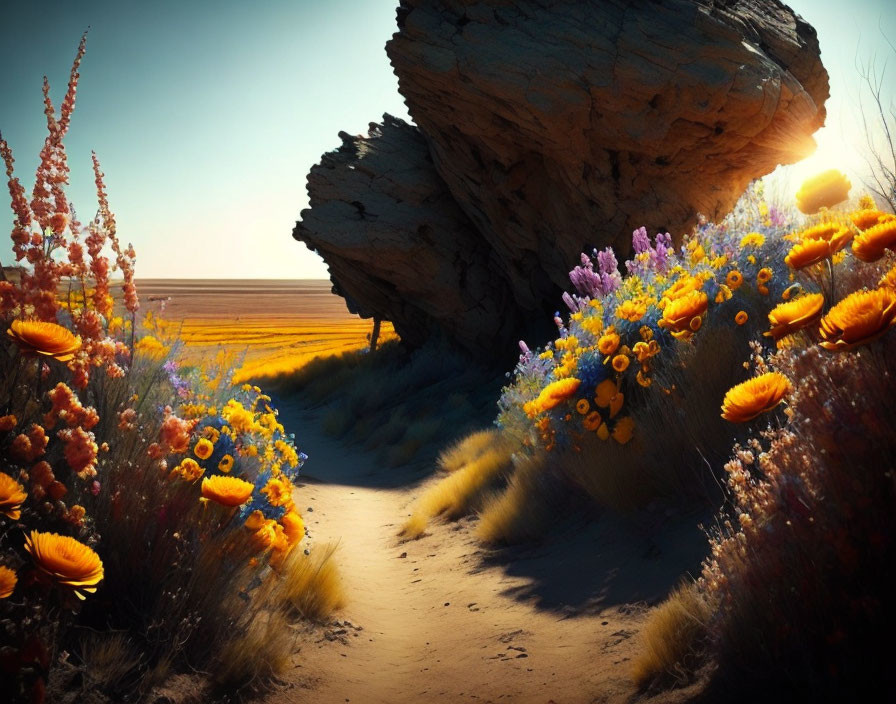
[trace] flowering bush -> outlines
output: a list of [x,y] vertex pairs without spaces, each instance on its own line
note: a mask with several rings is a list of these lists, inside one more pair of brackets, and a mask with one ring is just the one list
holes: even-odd
[[[126,634],[135,654],[115,679],[113,696],[146,691],[174,668],[188,665],[212,672],[246,633],[258,640],[259,623],[279,624],[281,604],[273,596],[288,556],[306,535],[293,500],[293,482],[305,459],[280,423],[270,398],[253,386],[232,387],[227,369],[186,367],[174,356],[178,348],[140,331],[133,248],[120,245],[97,157],[93,161],[99,206],[97,218],[84,229],[63,194],[69,175],[63,143],[73,109],[86,36],[79,46],[60,114],[55,113],[45,81],[44,98],[48,132],[30,201],[14,173],[11,149],[0,137],[14,214],[13,253],[21,265],[17,277],[0,281],[0,403],[0,663],[7,700],[41,702],[59,650],[79,651],[77,632]],[[121,275],[121,295],[114,297],[110,274]],[[156,332],[162,326],[149,315],[142,329]]]

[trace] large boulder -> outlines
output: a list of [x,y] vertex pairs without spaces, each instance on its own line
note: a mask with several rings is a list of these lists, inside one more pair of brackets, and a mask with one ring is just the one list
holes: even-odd
[[[319,171],[335,157],[328,154],[308,179],[312,203],[294,234],[325,256],[337,288],[353,296],[361,309],[390,319],[414,339],[437,327],[465,348],[488,355],[524,330],[527,317],[552,313],[582,250],[612,245],[622,259],[628,254],[634,228],[669,231],[679,240],[700,212],[716,220],[728,211],[749,182],[812,151],[812,135],[824,122],[828,83],[814,29],[776,0],[401,0],[397,31],[386,47],[410,113],[420,131],[413,163],[434,166],[426,181],[439,198],[414,200],[413,223],[386,211],[406,201],[379,181],[392,179],[394,149],[367,163],[368,178],[342,178],[329,189],[321,185]],[[421,248],[420,226],[429,225],[438,243],[423,261],[439,274],[431,287],[419,280],[411,298],[403,298],[415,269],[403,270],[400,257],[375,271],[377,293],[348,280],[346,261],[376,261],[383,249],[381,218],[390,219],[389,250]],[[499,295],[483,310],[450,323],[440,316],[475,301],[480,305],[483,290]],[[377,219],[361,217],[351,203],[375,198]],[[362,151],[386,135],[385,128],[353,143]],[[460,286],[449,306],[442,300],[452,285]],[[349,242],[353,260],[335,252]],[[481,348],[483,335],[491,335],[495,344]]]

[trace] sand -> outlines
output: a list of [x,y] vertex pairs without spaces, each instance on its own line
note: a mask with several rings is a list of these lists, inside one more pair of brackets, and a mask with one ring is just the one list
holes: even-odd
[[[338,558],[350,603],[328,624],[307,630],[282,687],[264,700],[272,704],[307,702],[391,702],[628,702],[636,693],[628,673],[649,602],[659,599],[677,579],[681,564],[699,562],[699,553],[687,554],[674,546],[696,543],[671,534],[663,547],[640,535],[638,527],[611,521],[574,524],[539,547],[492,553],[478,545],[472,535],[473,519],[432,526],[420,540],[401,542],[396,533],[426,484],[375,466],[370,457],[323,436],[295,402],[279,400],[282,421],[297,433],[297,442],[310,457],[295,499],[305,515],[313,544],[339,540]],[[692,690],[667,693],[652,701],[685,701]]]

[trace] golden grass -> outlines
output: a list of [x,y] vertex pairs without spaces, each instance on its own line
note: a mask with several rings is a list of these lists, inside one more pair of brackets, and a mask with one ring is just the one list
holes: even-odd
[[281,579],[278,591],[278,597],[285,606],[307,619],[323,620],[346,603],[343,584],[333,556],[338,545],[331,543],[323,545],[313,546],[307,556],[302,550],[294,550],[286,560],[281,571]]
[[450,519],[458,518],[476,507],[489,487],[503,475],[510,471],[512,463],[513,446],[505,441],[485,450],[428,489],[420,498],[409,520],[405,522],[399,534],[406,538],[416,538],[423,534],[431,518],[442,515]]
[[440,453],[437,462],[440,469],[447,472],[454,472],[478,457],[491,447],[505,444],[509,442],[508,438],[495,428],[474,432],[459,440]]
[[697,665],[697,657],[701,639],[706,634],[711,607],[698,592],[695,583],[689,583],[676,588],[666,600],[652,611],[641,633],[641,649],[632,666],[632,678],[641,689],[659,680],[671,680],[678,684],[686,684],[692,677]]
[[546,497],[542,480],[544,469],[544,455],[538,455],[534,457],[525,457],[515,462],[514,471],[503,491],[493,493],[484,499],[476,530],[476,536],[483,542],[493,544],[514,544],[537,538],[543,533],[551,519],[552,507]]

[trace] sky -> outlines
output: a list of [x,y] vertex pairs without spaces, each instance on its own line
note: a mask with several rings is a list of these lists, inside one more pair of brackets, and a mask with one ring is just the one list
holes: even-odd
[[[46,0],[39,3],[21,2],[3,12],[0,28],[0,129],[16,156],[17,174],[29,194],[45,133],[41,93],[42,75],[48,75],[55,103],[61,102],[80,34],[90,27],[74,116],[66,144],[73,181],[67,192],[84,222],[92,216],[96,205],[90,157],[93,148],[101,161],[120,237],[136,247],[138,278],[326,278],[324,263],[290,235],[307,201],[304,178],[323,153],[339,146],[338,131],[361,134],[385,112],[409,119],[383,46],[395,30],[395,0],[219,0],[212,2],[157,0]],[[896,54],[883,37],[896,38],[896,11],[889,0],[791,0],[789,4],[816,28],[832,87],[827,126],[815,135],[820,147],[814,156],[778,176],[793,191],[803,178],[826,168],[841,167],[857,184],[863,164],[860,155],[863,137],[855,107],[861,88],[855,65],[875,59],[880,69],[888,59],[888,87],[896,84]],[[12,261],[8,239],[2,238],[0,261],[7,265]],[[0,225],[12,224],[11,210],[3,210]]]

